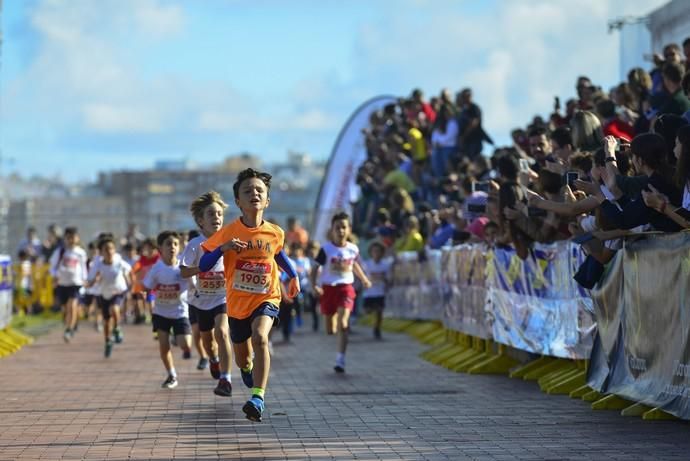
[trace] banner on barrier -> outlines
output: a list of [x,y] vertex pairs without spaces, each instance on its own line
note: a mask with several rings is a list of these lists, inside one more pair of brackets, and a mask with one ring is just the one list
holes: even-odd
[[526,260],[521,260],[513,249],[497,249],[488,254],[487,271],[487,293],[486,308],[491,318],[493,338],[498,342],[529,352],[565,358],[581,359],[588,358],[591,350],[596,326],[592,301],[588,294],[574,281],[573,276],[584,259],[580,247],[569,242],[560,242],[549,245],[537,245]]
[[10,257],[5,255],[0,255],[0,329],[4,328],[9,325],[11,320],[12,310],[13,282],[12,273],[12,265]]
[[399,253],[393,268],[393,283],[386,296],[387,315],[408,319],[441,320],[447,328],[485,339],[494,339],[501,343],[533,353],[569,358],[588,359],[596,326],[593,316],[593,304],[587,293],[579,287],[572,277],[583,258],[579,247],[568,241],[536,249],[530,258],[523,262],[511,249],[488,250],[484,245],[466,245],[440,250],[432,250],[422,254],[412,253]]
[[625,248],[617,254],[602,282],[592,293],[599,325],[599,331],[588,373],[588,384],[601,392],[611,393],[654,407],[658,407],[683,419],[690,419],[690,346],[687,341],[690,328],[690,233],[659,236],[648,236],[626,243]]

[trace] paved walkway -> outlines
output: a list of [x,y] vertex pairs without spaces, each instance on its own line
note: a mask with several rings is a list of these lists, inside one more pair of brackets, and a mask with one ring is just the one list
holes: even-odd
[[159,388],[165,376],[148,326],[126,326],[124,344],[117,346],[110,360],[103,359],[101,335],[84,326],[71,345],[64,344],[57,330],[11,357],[0,359],[0,460],[117,459],[165,460],[170,459],[410,460],[607,459],[690,459],[690,434],[687,422],[645,422],[636,418],[623,418],[615,412],[592,412],[584,402],[541,394],[535,384],[501,377],[459,375],[418,359],[422,347],[405,335],[388,335],[382,343],[373,342],[365,328],[357,327],[348,357],[348,373],[342,377],[332,373],[334,339],[309,332],[297,334],[292,345],[276,346],[264,423],[247,422],[241,408],[248,395],[234,369],[235,393],[231,399],[213,396],[210,376],[195,369],[196,360],[182,362],[179,349],[174,350],[181,385],[172,391]]

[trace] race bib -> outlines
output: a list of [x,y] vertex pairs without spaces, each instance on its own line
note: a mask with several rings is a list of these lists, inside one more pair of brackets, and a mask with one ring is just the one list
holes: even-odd
[[263,263],[239,260],[236,263],[233,284],[233,289],[250,293],[265,294],[269,292],[270,287],[272,266],[268,263]]
[[332,259],[331,264],[330,271],[335,274],[342,276],[349,275],[352,271],[353,261],[345,259]]
[[156,300],[158,303],[169,304],[176,303],[179,301],[180,293],[180,284],[158,284],[156,287]]
[[203,295],[212,296],[225,295],[225,280],[223,272],[203,272],[198,274],[197,293]]

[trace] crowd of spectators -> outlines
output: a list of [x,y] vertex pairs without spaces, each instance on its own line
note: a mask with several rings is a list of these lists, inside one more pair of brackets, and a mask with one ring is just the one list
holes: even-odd
[[512,146],[494,146],[492,155],[483,154],[483,147],[494,144],[482,127],[482,112],[468,87],[453,95],[447,88],[427,101],[420,89],[371,115],[369,127],[363,131],[368,157],[359,169],[357,179],[362,195],[355,207],[354,229],[360,236],[380,240],[391,253],[420,250],[470,242],[513,247],[522,259],[529,257],[535,242],[547,243],[571,239],[583,245],[588,256],[577,278],[584,286],[592,286],[627,234],[649,231],[677,232],[690,226],[690,37],[681,45],[669,44],[654,59],[654,69],[633,68],[625,81],[605,91],[585,76],[576,78],[576,97],[567,100],[563,109],[557,96],[549,117],[535,116],[527,125],[511,131]]

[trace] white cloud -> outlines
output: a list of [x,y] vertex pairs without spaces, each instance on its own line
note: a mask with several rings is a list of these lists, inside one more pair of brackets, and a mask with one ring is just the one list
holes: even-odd
[[145,31],[155,38],[162,38],[177,34],[182,31],[184,23],[184,16],[182,8],[176,5],[163,5],[153,1],[140,1],[136,3],[135,17],[141,29]]
[[157,113],[157,108],[141,106],[117,106],[106,104],[86,104],[83,108],[84,123],[87,128],[95,132],[106,134],[121,133],[151,134],[156,133],[161,133],[163,126],[161,114]]

